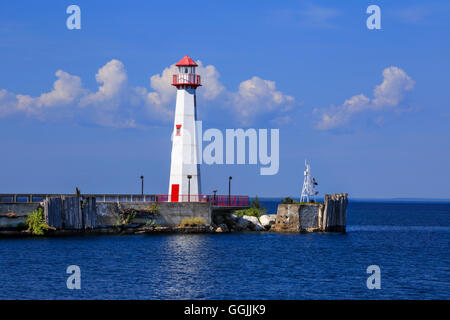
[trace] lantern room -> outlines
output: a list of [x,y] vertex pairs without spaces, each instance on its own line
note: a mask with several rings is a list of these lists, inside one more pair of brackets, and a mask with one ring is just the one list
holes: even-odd
[[179,61],[176,65],[178,70],[178,74],[173,74],[173,81],[172,85],[176,86],[179,89],[196,88],[201,85],[200,82],[200,76],[196,74],[196,68],[198,65],[187,55]]

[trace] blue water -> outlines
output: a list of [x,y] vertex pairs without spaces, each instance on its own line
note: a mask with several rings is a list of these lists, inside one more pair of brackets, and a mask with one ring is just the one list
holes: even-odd
[[[37,239],[0,239],[0,299],[449,299],[450,285],[450,204],[446,203],[350,202],[348,210],[348,234],[291,234],[255,233],[180,235],[140,235]],[[81,290],[67,290],[66,285],[66,267],[77,264],[81,269]],[[381,268],[381,290],[369,290],[366,286],[366,267],[374,264]]]

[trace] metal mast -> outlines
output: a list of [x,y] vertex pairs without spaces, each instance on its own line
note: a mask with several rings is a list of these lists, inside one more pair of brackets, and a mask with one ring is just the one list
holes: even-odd
[[305,163],[306,169],[304,172],[304,181],[300,201],[303,202],[310,202],[310,197],[315,198],[313,197],[319,193],[316,189],[315,191],[315,187],[318,183],[314,180],[316,179],[311,180],[311,171],[310,166],[305,159]]

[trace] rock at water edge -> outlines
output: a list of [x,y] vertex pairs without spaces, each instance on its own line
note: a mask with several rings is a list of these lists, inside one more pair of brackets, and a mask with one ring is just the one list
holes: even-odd
[[259,219],[260,223],[266,230],[270,229],[273,224],[274,226],[276,219],[276,214],[268,214],[264,215],[261,215]]
[[249,226],[251,230],[256,231],[262,231],[266,229],[261,225],[261,224],[258,218],[257,217],[244,215],[242,218],[247,221],[249,222]]

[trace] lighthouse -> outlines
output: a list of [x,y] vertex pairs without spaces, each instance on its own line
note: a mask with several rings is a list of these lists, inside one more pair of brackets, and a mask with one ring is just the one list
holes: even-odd
[[196,121],[197,119],[196,94],[196,90],[200,85],[200,76],[196,74],[196,68],[198,65],[187,55],[176,64],[178,73],[173,75],[173,80],[172,85],[177,88],[176,104],[172,138],[171,164],[169,186],[169,201],[174,202],[178,202],[189,201],[193,202],[200,201],[199,196],[201,192],[200,166],[198,161],[201,150],[198,150]]

